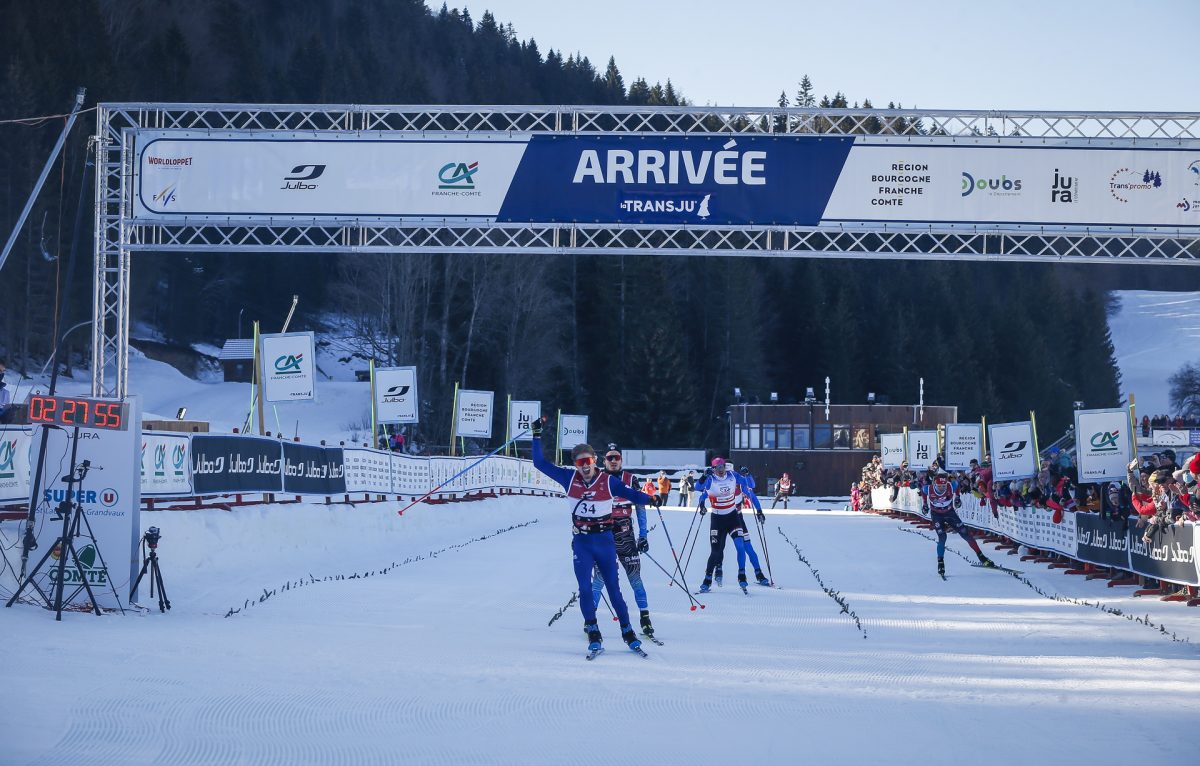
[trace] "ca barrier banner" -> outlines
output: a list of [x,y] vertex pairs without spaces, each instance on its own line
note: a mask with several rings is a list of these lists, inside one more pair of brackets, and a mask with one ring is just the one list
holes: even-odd
[[1011,423],[989,424],[988,429],[993,476],[993,480],[1006,480],[1035,477],[1039,466],[1032,424],[1030,421]]
[[486,391],[460,390],[458,394],[458,407],[456,415],[456,425],[455,436],[462,437],[490,438],[492,434],[492,417],[494,397],[494,392]]
[[559,423],[559,443],[563,449],[569,450],[578,444],[587,443],[588,435],[589,419],[587,415],[578,415],[562,414]]
[[519,441],[532,441],[532,436],[529,432],[522,436],[517,435],[529,431],[533,421],[541,417],[541,401],[511,401],[509,416],[509,435]]
[[282,334],[260,334],[263,387],[263,397],[266,402],[302,401],[315,399],[315,337],[313,331]]
[[282,442],[283,464],[283,489],[285,493],[324,495],[345,494],[347,484],[341,447],[331,448],[287,442]]
[[415,366],[375,368],[375,399],[377,422],[382,423],[410,424],[419,422],[417,374]]
[[969,469],[971,460],[982,461],[983,427],[981,423],[957,423],[944,425],[945,437],[944,450],[945,468],[952,471]]
[[226,494],[244,492],[280,492],[282,488],[282,443],[273,439],[249,436],[229,436],[194,434],[192,438],[192,476],[195,495]]
[[1094,410],[1080,410],[1075,412],[1076,462],[1080,482],[1122,481],[1126,476],[1126,468],[1136,455],[1135,440],[1128,411],[1121,408]]
[[1200,188],[1193,182],[1200,163],[1199,142],[1112,139],[1106,146],[1080,146],[1076,140],[1015,137],[750,135],[542,134],[485,132],[453,137],[376,132],[312,133],[277,131],[147,130],[135,132],[134,215],[154,219],[252,218],[470,220],[509,222],[804,226],[944,229],[1023,226],[1071,229],[1114,227],[1200,228]]
[[879,435],[881,448],[881,465],[885,468],[898,468],[905,459],[905,439],[903,433],[883,433]]
[[919,471],[927,470],[937,457],[938,451],[938,433],[933,430],[909,430],[907,434],[906,449],[906,457],[912,470]]
[[188,434],[143,433],[141,447],[141,494],[145,496],[187,496],[192,494],[191,469],[191,442]]
[[1076,558],[1090,563],[1122,569],[1129,569],[1129,537],[1125,519],[1108,520],[1095,513],[1075,513],[1076,527]]
[[1129,518],[1128,523],[1130,565],[1134,570],[1143,574],[1177,583],[1192,585],[1200,585],[1200,571],[1197,567],[1197,552],[1195,538],[1195,526],[1191,524],[1175,525],[1157,528],[1150,536],[1150,544],[1146,543],[1143,538],[1146,528],[1138,528],[1136,518]]
[[22,427],[0,427],[0,503],[23,503],[28,501],[31,489],[30,484],[30,453],[32,446],[32,428]]

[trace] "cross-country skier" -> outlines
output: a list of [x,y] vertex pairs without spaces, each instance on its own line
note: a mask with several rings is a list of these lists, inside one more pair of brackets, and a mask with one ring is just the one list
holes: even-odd
[[619,588],[616,551],[613,533],[612,505],[615,498],[620,497],[636,505],[657,505],[657,501],[621,483],[620,476],[601,471],[597,468],[595,451],[589,444],[578,444],[571,450],[575,468],[560,467],[546,460],[541,443],[543,419],[536,419],[531,426],[534,467],[563,486],[572,509],[573,536],[572,543],[574,569],[580,593],[579,602],[589,640],[589,658],[602,651],[602,636],[597,623],[595,602],[589,595],[593,568],[598,567],[604,580],[612,606],[619,620],[623,640],[635,651],[641,652],[641,643],[631,626],[627,607]]
[[950,482],[948,474],[943,469],[937,469],[927,495],[930,511],[930,518],[938,538],[937,547],[938,575],[945,575],[944,557],[948,530],[953,530],[963,538],[976,554],[982,567],[994,568],[995,564],[984,554],[955,511],[962,503],[958,487]]
[[782,499],[785,510],[788,508],[788,499],[792,492],[792,483],[788,473],[785,472],[776,482],[776,489],[775,496],[772,507],[773,510]]
[[[699,511],[702,516],[706,513],[706,502],[711,503],[710,540],[711,549],[700,591],[706,592],[710,591],[714,574],[719,567],[723,558],[726,535],[733,537],[738,559],[738,579],[741,586],[746,586],[745,563],[746,555],[750,551],[746,528],[740,513],[741,497],[749,498],[761,520],[762,507],[747,480],[737,472],[728,470],[725,459],[718,457],[713,459],[711,466],[696,486],[699,496]],[[757,555],[751,553],[757,579],[760,584],[769,585],[758,564]]]
[[[617,556],[624,568],[640,612],[640,623],[644,636],[653,637],[654,631],[650,618],[646,590],[640,574],[640,561],[639,552],[648,552],[646,509],[642,504],[635,507],[639,534],[635,541],[631,516],[635,506],[624,500],[615,500],[612,507],[613,533]],[[625,486],[631,486],[636,479],[631,472],[623,470],[623,455],[617,444],[609,443],[604,458],[604,472],[618,477]],[[605,581],[598,567],[594,571],[592,584],[593,603],[598,607]]]

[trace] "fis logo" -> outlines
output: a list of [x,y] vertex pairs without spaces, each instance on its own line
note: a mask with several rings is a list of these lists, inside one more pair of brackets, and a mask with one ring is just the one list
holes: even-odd
[[1117,443],[1120,433],[1118,429],[1113,431],[1103,431],[1093,434],[1090,439],[1090,444],[1094,452],[1115,452],[1119,450]]
[[164,208],[176,200],[176,195],[177,183],[168,186],[158,193],[153,196],[152,201],[158,203]]
[[327,166],[314,164],[296,165],[291,171],[290,175],[285,176],[282,190],[315,190],[319,185],[315,183],[307,183],[322,176]]
[[475,188],[473,177],[479,167],[479,161],[468,164],[461,162],[453,162],[445,164],[439,171],[439,189],[462,189],[471,190]]
[[277,374],[282,375],[295,375],[302,374],[300,367],[304,357],[302,353],[294,355],[288,354],[279,356],[274,362],[274,367]]

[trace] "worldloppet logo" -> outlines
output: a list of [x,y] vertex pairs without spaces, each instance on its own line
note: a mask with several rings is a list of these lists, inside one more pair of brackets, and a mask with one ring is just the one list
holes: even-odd
[[1102,431],[1094,433],[1090,439],[1090,445],[1095,452],[1114,452],[1119,450],[1117,443],[1120,433],[1118,429],[1113,431]]
[[303,353],[294,355],[288,354],[278,356],[274,363],[274,367],[277,374],[284,375],[290,375],[303,374],[300,365],[303,360]]

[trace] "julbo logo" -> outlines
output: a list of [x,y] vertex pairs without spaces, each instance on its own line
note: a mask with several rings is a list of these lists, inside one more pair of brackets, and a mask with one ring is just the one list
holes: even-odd
[[281,189],[286,190],[315,190],[319,185],[315,183],[306,183],[322,176],[327,166],[323,165],[310,164],[308,165],[297,165],[291,170],[291,174],[285,177],[285,182]]
[[1012,457],[1022,452],[1025,448],[1027,444],[1027,441],[1022,440],[1020,441],[1014,441],[1006,443],[1001,450],[1001,457]]
[[402,397],[408,393],[410,389],[410,385],[397,385],[388,388],[384,395],[385,399],[393,397]]
[[275,360],[274,365],[276,373],[283,375],[290,375],[301,374],[300,364],[303,360],[303,353],[295,355],[286,354],[280,356]]
[[1117,442],[1119,435],[1119,430],[1115,430],[1111,432],[1105,431],[1098,432],[1092,435],[1090,439],[1090,443],[1093,450],[1097,452],[1114,452],[1119,449]]

